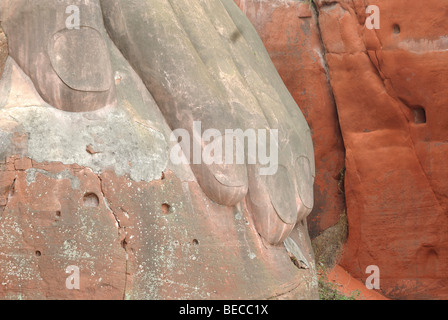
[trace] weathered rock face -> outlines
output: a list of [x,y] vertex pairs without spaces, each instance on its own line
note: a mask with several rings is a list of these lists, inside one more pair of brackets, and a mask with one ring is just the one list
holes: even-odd
[[[349,237],[341,263],[353,276],[364,281],[367,276],[365,272],[367,266],[376,265],[381,269],[381,290],[391,298],[448,298],[448,266],[447,203],[448,187],[445,161],[447,149],[444,119],[447,92],[446,80],[448,56],[446,34],[448,27],[446,19],[447,4],[439,1],[313,1],[317,5],[319,27],[325,50],[325,56],[346,151],[345,190],[349,223]],[[284,79],[296,79],[302,71],[301,65],[317,65],[308,60],[296,43],[313,43],[309,36],[302,34],[303,5],[293,1],[237,1],[255,24]],[[380,10],[380,29],[369,30],[365,26],[367,5],[376,5]],[[318,118],[305,111],[313,129],[316,150],[326,150],[315,128],[324,127],[328,120],[325,116]],[[302,109],[306,104],[300,94],[304,82],[285,80]],[[307,91],[307,96],[321,95],[321,86],[317,85]],[[288,52],[289,59],[285,59],[280,53]],[[319,163],[317,159],[317,182],[319,178]],[[317,110],[324,105],[310,105]],[[277,32],[279,26],[287,31]]]
[[268,1],[236,0],[236,2],[255,27],[280,75],[309,123],[313,139],[316,163],[316,175],[314,188],[315,202],[314,208],[308,219],[310,234],[313,239],[323,231],[336,224],[345,208],[345,203],[341,173],[344,168],[344,148],[335,105],[330,87],[326,68],[325,53],[322,46],[316,16],[307,2],[276,0]]
[[[243,212],[220,206],[206,199],[196,182],[182,182],[170,171],[166,172],[163,180],[137,182],[125,176],[118,177],[114,172],[95,173],[89,168],[59,163],[38,163],[27,158],[10,157],[2,166],[2,189],[7,191],[7,197],[3,194],[0,266],[2,281],[0,295],[2,299],[232,299],[254,298],[315,299],[314,293],[307,287],[313,283],[313,278],[298,271],[285,251],[275,248],[267,249],[260,241],[252,225]],[[80,269],[80,290],[67,290],[66,282],[72,272],[69,268],[74,266]],[[162,204],[169,204],[169,210],[163,210]],[[247,267],[251,272],[240,272]]]
[[342,263],[355,277],[364,278],[365,268],[369,265],[376,265],[380,267],[382,279],[381,289],[391,297],[404,298],[448,298],[447,280],[448,276],[447,193],[448,184],[444,181],[448,171],[443,163],[448,150],[445,142],[447,134],[443,120],[447,89],[445,84],[448,58],[445,38],[448,25],[446,20],[447,4],[436,1],[425,2],[424,8],[419,1],[369,1],[368,4],[377,5],[380,10],[380,30],[370,30],[363,26],[366,19],[365,3],[361,1],[348,2],[338,1],[328,5],[323,1],[319,1],[319,21],[323,39],[327,52],[327,59],[347,154],[346,192],[349,223],[349,237]]
[[[131,1],[92,1],[79,3],[82,20],[80,29],[64,29],[69,1],[6,0],[1,2],[1,20],[9,42],[9,55],[0,84],[0,298],[15,299],[105,299],[196,299],[317,298],[316,271],[305,219],[313,206],[314,153],[308,126],[271,62],[256,32],[232,1]],[[172,150],[190,154],[189,148],[178,150],[176,129],[192,130],[192,121],[202,121],[203,129],[279,129],[277,173],[264,176],[258,173],[261,165],[186,164],[172,161]],[[89,48],[79,53],[80,41],[101,50],[105,59],[100,66]],[[76,283],[76,270],[79,270],[80,289],[71,290]]]
[[[144,100],[148,106],[155,105],[130,67],[125,65],[118,52],[113,50],[115,62],[120,62],[119,73],[122,79],[117,88],[120,98],[117,108],[82,114],[56,111],[37,96],[19,97],[15,92],[28,93],[32,84],[10,59],[1,86],[12,79],[19,87],[10,87],[12,93],[1,112],[2,160],[0,179],[1,240],[0,271],[4,285],[0,288],[0,297],[10,299],[179,299],[293,298],[316,299],[316,284],[313,272],[295,267],[284,247],[270,247],[259,237],[246,206],[226,207],[210,201],[202,191],[188,167],[167,165],[166,132],[170,132],[157,110],[146,109],[142,115],[129,105],[131,100],[139,110]],[[300,226],[289,236],[300,244],[306,259],[314,269],[312,253],[305,226]],[[67,290],[65,280],[72,274],[65,271],[73,265],[80,269],[80,290]],[[125,151],[130,141],[141,146],[140,150]],[[34,106],[16,107],[21,97]]]
[[8,55],[8,46],[6,37],[0,25],[0,77],[1,77]]

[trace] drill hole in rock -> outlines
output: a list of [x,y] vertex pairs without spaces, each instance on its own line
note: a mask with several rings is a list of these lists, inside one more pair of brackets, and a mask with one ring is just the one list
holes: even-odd
[[56,217],[59,217],[57,218],[61,217],[61,211],[56,211]]
[[166,215],[170,214],[171,212],[171,206],[169,204],[165,203],[163,203],[161,209],[162,207],[162,213]]
[[239,30],[235,30],[230,37],[230,39],[233,43],[237,41],[241,36],[241,34]]
[[425,124],[427,120],[426,119],[426,112],[424,108],[420,107],[414,107],[412,109],[414,117],[414,123],[417,124]]
[[35,254],[38,258],[39,257],[41,256],[41,252],[40,251],[36,251]]
[[401,30],[399,25],[398,24],[394,24],[393,27],[393,33],[396,34],[400,34]]
[[196,246],[199,245],[199,241],[196,239],[195,238],[192,242],[192,244]]
[[97,195],[93,193],[87,193],[84,195],[83,202],[84,207],[98,207],[99,205],[99,199]]

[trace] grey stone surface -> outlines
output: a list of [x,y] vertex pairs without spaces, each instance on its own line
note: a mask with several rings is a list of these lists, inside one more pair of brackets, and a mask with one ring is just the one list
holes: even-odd
[[[283,84],[253,28],[231,0],[104,0],[78,1],[83,16],[80,30],[65,30],[66,7],[73,1],[1,0],[1,17],[11,44],[11,52],[0,85],[0,134],[5,135],[5,144],[0,150],[2,156],[28,157],[40,167],[19,172],[22,195],[32,192],[36,199],[25,196],[22,200],[47,207],[36,181],[46,181],[51,194],[47,201],[56,208],[69,198],[71,207],[84,213],[99,207],[98,215],[115,223],[120,239],[115,239],[114,250],[120,249],[120,269],[126,251],[126,268],[133,268],[134,286],[128,287],[128,269],[125,275],[124,298],[181,297],[191,298],[236,297],[312,297],[316,294],[315,272],[309,239],[304,226],[299,224],[311,210],[314,169],[313,147],[308,127],[302,114]],[[279,170],[271,176],[260,175],[261,164],[216,164],[174,165],[169,159],[171,131],[184,128],[192,135],[193,121],[201,121],[203,129],[216,129],[222,133],[227,129],[279,131],[279,143],[267,141],[267,149],[277,146]],[[297,270],[282,242],[297,232],[291,254],[307,261],[311,271]],[[8,202],[8,217],[16,216],[14,202]],[[85,203],[84,199],[95,185],[93,202]],[[99,256],[104,255],[101,246],[94,244]],[[241,219],[233,218],[237,211]]]

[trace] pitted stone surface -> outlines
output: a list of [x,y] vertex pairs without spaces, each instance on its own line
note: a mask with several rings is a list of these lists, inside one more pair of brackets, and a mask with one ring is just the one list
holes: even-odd
[[[313,255],[304,221],[295,228],[298,218],[304,219],[310,210],[299,201],[294,159],[303,155],[310,159],[309,176],[314,177],[313,147],[307,123],[279,77],[254,29],[231,0],[134,1],[91,1],[79,3],[83,21],[80,30],[64,31],[65,8],[71,1],[3,0],[1,12],[11,51],[0,85],[0,127],[6,138],[0,169],[0,237],[4,240],[0,268],[8,277],[7,287],[0,287],[0,298],[175,299],[241,299],[316,298],[317,286]],[[201,121],[204,129],[262,129],[279,131],[279,163],[290,171],[278,175],[279,180],[271,184],[260,178],[258,165],[248,165],[244,171],[235,166],[175,165],[169,161],[169,150],[177,142],[169,140],[173,129],[190,129],[193,121]],[[288,237],[293,237],[310,269],[298,269],[291,260],[296,250],[288,253],[282,242]],[[64,287],[69,266],[78,266],[81,271],[81,291],[73,292]],[[95,29],[106,47],[101,64],[91,52],[97,36],[80,36],[88,28]],[[76,39],[92,45],[79,55],[69,50],[82,46]],[[288,217],[289,224],[284,222],[274,208],[273,201],[283,217]],[[57,39],[48,52],[48,41],[56,34]],[[253,198],[261,199],[260,204],[251,203]],[[97,66],[105,73],[97,76]],[[27,37],[32,30],[36,37]],[[250,185],[252,197],[247,194]]]

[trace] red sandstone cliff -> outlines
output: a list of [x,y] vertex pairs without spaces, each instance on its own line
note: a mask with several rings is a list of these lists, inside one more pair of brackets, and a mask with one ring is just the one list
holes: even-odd
[[[339,170],[345,166],[345,197],[349,226],[349,234],[340,263],[353,276],[363,281],[367,278],[365,271],[368,265],[377,265],[381,272],[381,292],[392,298],[413,298],[434,299],[448,297],[448,252],[447,219],[448,191],[446,157],[448,153],[446,117],[448,50],[448,3],[435,0],[428,1],[380,0],[329,1],[315,0],[311,8],[309,2],[235,0],[255,26],[283,79],[307,118],[312,130],[316,156],[316,206],[309,219],[311,236],[315,236],[336,222],[344,204],[337,182]],[[366,9],[370,4],[379,7],[379,29],[369,29],[364,25],[367,18]]]

